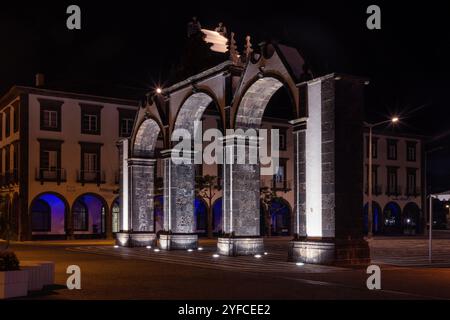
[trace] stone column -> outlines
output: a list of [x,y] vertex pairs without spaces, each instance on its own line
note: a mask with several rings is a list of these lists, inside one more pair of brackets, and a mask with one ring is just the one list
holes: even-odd
[[192,152],[185,151],[183,154],[185,158],[173,150],[166,150],[161,152],[163,157],[164,179],[164,230],[160,235],[159,244],[160,248],[166,250],[189,249],[196,249],[198,244],[198,237],[196,233],[196,224],[194,212],[195,188],[195,166],[193,162]]
[[306,228],[306,180],[305,169],[306,171],[305,162],[305,145],[307,118],[301,118],[291,122],[292,125],[293,123],[294,147],[294,212],[293,229],[294,237],[307,237]]
[[330,75],[307,82],[307,107],[307,119],[294,120],[295,162],[295,231],[297,235],[290,244],[289,253],[289,260],[308,263],[350,265],[355,264],[367,264],[370,260],[370,254],[367,242],[363,238],[363,216],[362,212],[363,200],[363,99],[364,81],[353,77]]
[[[225,234],[218,239],[218,254],[233,256],[242,255],[251,255],[264,252],[263,240],[260,236],[260,166],[258,158],[256,164],[249,163],[249,155],[253,153],[257,155],[257,140],[250,139],[249,143],[245,144],[234,136],[228,136],[223,139],[224,147],[224,156],[225,162],[223,166],[223,230]],[[240,156],[242,161],[238,160]]]
[[155,241],[153,209],[154,169],[156,159],[151,159],[129,158],[128,139],[120,141],[119,145],[120,168],[119,172],[120,176],[120,232],[116,234],[117,243],[122,246],[138,247],[143,246],[153,245]]

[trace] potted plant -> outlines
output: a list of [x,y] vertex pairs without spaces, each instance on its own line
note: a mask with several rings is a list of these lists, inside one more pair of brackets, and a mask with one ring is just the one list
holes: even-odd
[[13,251],[6,250],[2,250],[0,253],[0,299],[4,299],[16,297],[26,296],[28,287],[28,272],[25,270],[21,270],[20,267],[19,261]]

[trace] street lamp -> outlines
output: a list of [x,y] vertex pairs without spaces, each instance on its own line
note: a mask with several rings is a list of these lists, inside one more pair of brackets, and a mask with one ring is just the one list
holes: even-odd
[[162,92],[162,90],[159,86],[157,89],[156,87],[156,92],[157,94],[161,94]]
[[395,116],[390,119],[386,120],[373,124],[365,122],[364,121],[364,125],[369,128],[369,139],[368,146],[369,150],[368,161],[368,172],[367,176],[368,182],[368,232],[367,237],[370,238],[372,237],[372,227],[373,223],[372,206],[372,129],[376,127],[384,124],[389,123],[395,124],[399,122],[399,118]]

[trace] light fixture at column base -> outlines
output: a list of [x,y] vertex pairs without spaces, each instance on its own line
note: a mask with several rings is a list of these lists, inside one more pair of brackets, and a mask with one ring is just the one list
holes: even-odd
[[139,247],[154,246],[156,239],[156,234],[148,232],[120,232],[116,234],[116,244],[123,247]]
[[264,245],[263,238],[259,237],[244,237],[240,238],[219,238],[217,245],[217,251],[220,255],[231,256],[240,256],[260,254],[264,254]]
[[365,266],[370,264],[370,250],[367,241],[362,239],[358,240],[316,239],[304,239],[306,240],[295,241],[291,241],[289,245],[288,258],[289,261],[297,262],[301,262],[309,264],[334,265],[343,266]]
[[160,234],[159,238],[158,245],[161,250],[178,250],[197,249],[198,245],[198,234]]

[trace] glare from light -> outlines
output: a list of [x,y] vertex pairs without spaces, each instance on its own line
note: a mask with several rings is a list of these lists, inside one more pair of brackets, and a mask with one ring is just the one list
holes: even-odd
[[199,246],[198,251],[202,251],[203,249],[204,248],[200,247]]
[[153,247],[149,246],[146,246],[147,249],[151,249]]
[[211,257],[215,258],[219,258],[219,254],[213,254],[213,256]]
[[188,252],[192,252],[194,250],[192,249],[187,249]]
[[118,245],[114,245],[114,248],[119,248],[119,246]]
[[264,255],[268,255],[268,252],[264,252]]
[[410,218],[409,220],[408,218],[406,222],[409,224],[411,222]]
[[392,123],[396,123],[400,120],[399,119],[398,117],[394,117],[391,119]]
[[162,93],[162,89],[158,87],[157,89],[156,87],[156,92],[157,94],[161,94]]
[[444,206],[448,209],[450,208],[450,205],[448,205]]
[[296,265],[299,266],[304,266],[304,263],[302,262],[297,262]]
[[262,257],[260,254],[256,254],[254,257],[258,259]]
[[156,248],[155,250],[154,248],[154,252],[159,252],[160,250]]

